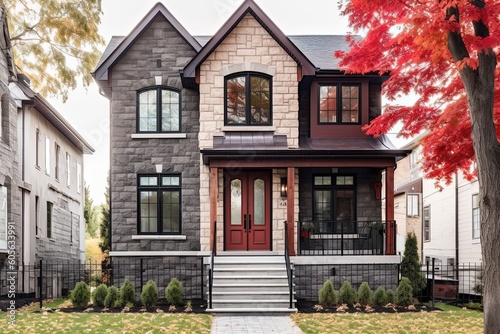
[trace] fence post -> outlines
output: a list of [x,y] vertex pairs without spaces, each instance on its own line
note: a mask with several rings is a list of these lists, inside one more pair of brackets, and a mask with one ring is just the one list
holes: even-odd
[[143,258],[141,258],[140,261],[140,286],[142,290],[143,284]]
[[201,267],[201,296],[201,300],[203,300],[204,293],[204,257],[200,257]]
[[434,291],[435,279],[435,259],[433,256],[432,261],[432,293],[431,291],[432,297],[432,307],[435,307],[435,295]]
[[40,309],[42,309],[43,305],[43,287],[42,289],[43,283],[43,276],[42,263],[42,259],[40,259],[40,267],[39,284],[39,299]]

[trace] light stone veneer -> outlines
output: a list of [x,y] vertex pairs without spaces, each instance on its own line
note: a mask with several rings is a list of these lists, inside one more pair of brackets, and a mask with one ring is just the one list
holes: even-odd
[[[275,135],[286,135],[289,149],[298,148],[299,140],[299,110],[297,72],[299,66],[251,14],[247,14],[224,40],[200,66],[200,123],[199,142],[200,148],[213,148],[213,135],[223,133],[224,123],[224,76],[241,71],[254,71],[272,75],[272,113],[273,119],[272,123]],[[272,245],[273,250],[280,251],[284,249],[283,223],[286,219],[286,199],[281,199],[279,190],[281,177],[286,177],[286,169],[274,169],[272,177]],[[200,198],[201,230],[200,234],[201,250],[210,250],[210,208],[209,185],[209,168],[200,162]],[[219,169],[219,188],[217,212],[217,250],[223,250],[223,172]],[[295,184],[295,220],[298,220],[298,173],[296,173]]]

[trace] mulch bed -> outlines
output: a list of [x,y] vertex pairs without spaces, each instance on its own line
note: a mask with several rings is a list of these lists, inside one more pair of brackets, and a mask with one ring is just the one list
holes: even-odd
[[378,306],[372,306],[367,309],[366,307],[359,305],[351,306],[347,306],[340,308],[337,306],[329,308],[325,307],[317,308],[318,303],[316,302],[301,300],[297,300],[296,307],[300,313],[393,313],[416,312],[422,312],[441,311],[441,309],[422,304],[415,304],[413,308],[404,307],[391,304],[382,307]]

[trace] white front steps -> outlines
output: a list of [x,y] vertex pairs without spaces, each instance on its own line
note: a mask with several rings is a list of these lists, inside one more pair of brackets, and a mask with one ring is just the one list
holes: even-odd
[[250,313],[261,312],[271,313],[288,312],[296,312],[294,294],[293,292],[292,308],[290,308],[290,294],[287,271],[284,257],[275,255],[267,256],[262,255],[254,256],[215,256],[212,295],[212,308],[207,308],[208,312]]

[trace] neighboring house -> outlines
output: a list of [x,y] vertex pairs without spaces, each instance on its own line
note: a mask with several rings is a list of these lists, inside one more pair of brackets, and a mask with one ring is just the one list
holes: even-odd
[[397,253],[404,254],[407,233],[414,233],[417,238],[417,244],[421,261],[423,260],[422,251],[423,230],[422,227],[422,173],[419,167],[421,148],[419,145],[421,137],[417,137],[401,149],[412,150],[410,154],[397,162],[397,168],[395,172],[394,208],[395,212],[395,219],[398,223],[397,234]]
[[[364,280],[369,280],[374,288],[382,284],[395,289],[400,258],[396,255],[393,192],[395,162],[409,151],[395,149],[386,137],[374,138],[365,135],[360,128],[381,113],[381,84],[388,78],[374,73],[363,75],[346,75],[339,67],[333,51],[348,48],[345,36],[286,36],[252,0],[246,0],[213,37],[192,37],[161,3],[156,4],[127,37],[113,37],[93,74],[102,92],[110,99],[111,153],[111,256],[113,263],[125,263],[136,256],[161,264],[164,257],[208,257],[214,250],[220,262],[222,256],[237,255],[233,262],[245,262],[248,255],[290,254],[295,265],[297,295],[312,293],[314,300],[325,279],[332,278],[337,286],[346,278],[357,287]],[[384,215],[388,221],[382,221],[381,181],[384,170],[387,189]],[[311,265],[322,265],[313,278],[307,273]]]
[[2,2],[0,5],[0,15],[1,19],[0,24],[0,82],[0,267],[9,255],[10,249],[10,259],[16,263],[20,260],[19,255],[20,243],[12,238],[21,232],[21,208],[20,203],[21,201],[20,180],[18,148],[17,110],[13,101],[11,100],[8,86],[10,82],[16,81],[16,73],[12,53],[7,21],[6,12]]
[[10,85],[12,95],[17,103],[18,111],[17,121],[19,130],[18,147],[21,174],[23,183],[22,190],[23,230],[20,237],[22,248],[22,262],[26,264],[34,264],[42,260],[53,262],[80,262],[85,260],[85,223],[83,215],[84,199],[83,182],[84,154],[91,154],[94,150],[82,137],[45,98],[31,89],[29,79],[19,73],[17,82]]

